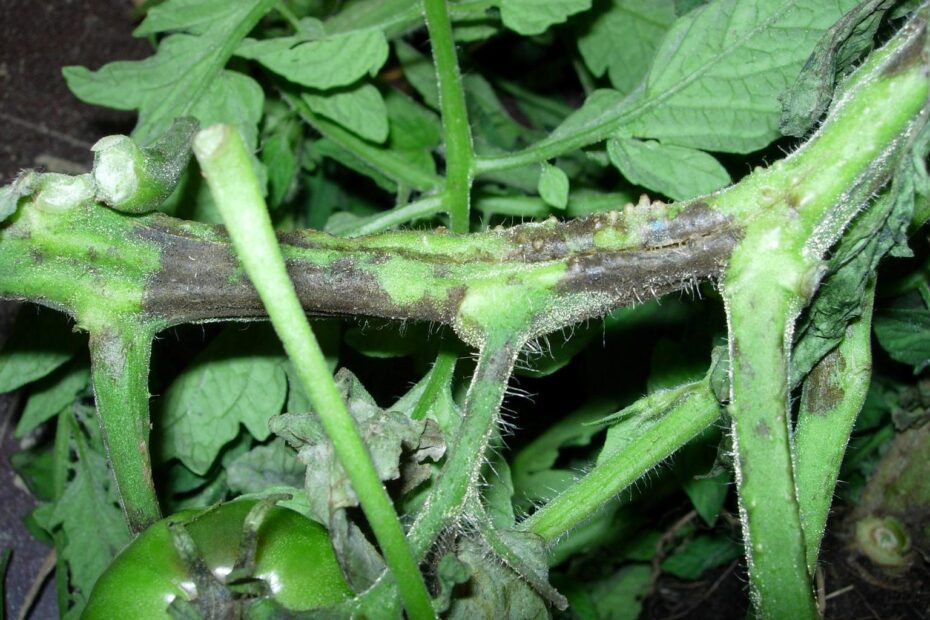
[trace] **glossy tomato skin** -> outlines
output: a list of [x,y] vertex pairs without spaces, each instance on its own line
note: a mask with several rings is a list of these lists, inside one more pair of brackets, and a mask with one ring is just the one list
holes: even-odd
[[[166,522],[184,520],[186,528],[210,570],[221,579],[229,573],[235,561],[246,515],[254,505],[255,501],[241,500],[224,504],[212,510],[183,512],[155,524],[141,534],[117,556],[97,582],[82,616],[83,620],[142,619],[171,619],[166,608],[177,596],[192,601],[198,595],[194,581],[174,545]],[[352,595],[339,567],[325,528],[294,511],[279,507],[271,507],[258,530],[255,577],[267,582],[274,600],[290,610],[307,610],[338,602]]]

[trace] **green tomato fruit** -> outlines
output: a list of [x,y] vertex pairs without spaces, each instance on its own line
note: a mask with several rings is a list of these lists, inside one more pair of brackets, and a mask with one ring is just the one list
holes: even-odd
[[[238,554],[245,518],[257,502],[240,499],[203,511],[185,511],[154,524],[141,534],[120,553],[97,581],[83,615],[84,620],[123,618],[171,618],[166,608],[178,597],[196,604],[199,594],[194,575],[177,550],[168,522],[182,522],[205,565],[220,583],[231,572]],[[352,595],[336,559],[328,533],[324,527],[292,510],[271,506],[258,528],[255,550],[255,569],[251,576],[264,583],[274,602],[290,610],[299,611],[322,607],[344,600]]]

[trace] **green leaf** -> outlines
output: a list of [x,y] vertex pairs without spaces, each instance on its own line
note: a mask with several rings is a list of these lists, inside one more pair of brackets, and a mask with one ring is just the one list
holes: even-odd
[[882,310],[876,313],[874,328],[878,341],[891,357],[897,361],[914,366],[915,372],[919,372],[930,363],[930,311],[924,308],[896,308]]
[[262,115],[264,99],[264,92],[255,80],[238,72],[224,70],[217,75],[201,98],[191,110],[191,115],[198,119],[203,127],[218,123],[230,124],[236,127],[249,147],[254,148],[257,144],[257,127]]
[[822,35],[854,4],[853,0],[826,2],[819,0],[721,0],[701,7],[678,19],[668,33],[656,56],[645,84],[643,100],[653,103],[632,119],[627,128],[632,135],[655,138],[667,143],[714,151],[745,153],[765,146],[779,135],[777,129],[781,114],[780,96],[794,80]]
[[572,15],[590,9],[592,0],[500,0],[501,17],[505,26],[521,35],[534,35],[541,34],[552,25],[565,22]]
[[237,437],[241,423],[258,441],[269,437],[268,421],[282,410],[286,393],[285,359],[270,328],[263,326],[245,331],[240,328],[228,328],[215,339],[170,386],[158,405],[157,419],[162,435],[162,459],[178,458],[195,473],[202,475],[206,473],[224,445]]
[[600,77],[607,73],[613,87],[623,93],[629,93],[638,85],[646,73],[665,33],[676,18],[674,0],[612,0],[604,10],[597,10],[589,15],[591,19],[577,40],[578,48],[587,66],[595,76]]
[[[482,496],[484,506],[489,522],[486,526],[500,529],[500,535],[506,528],[513,528],[516,520],[512,498],[514,493],[511,471],[506,459],[501,453],[497,452],[489,456],[487,462],[483,468],[482,477],[486,481]],[[495,444],[500,446],[500,440],[496,439]]]
[[388,151],[395,153],[410,165],[415,167],[426,173],[435,174],[436,165],[431,152],[442,142],[442,132],[440,119],[435,113],[417,103],[399,91],[391,89],[385,97],[390,123],[390,135],[386,146]]
[[75,361],[61,368],[37,382],[33,387],[25,408],[15,430],[15,437],[21,438],[40,425],[55,416],[65,407],[72,403],[78,395],[87,388],[90,378],[90,374],[85,362],[79,362]]
[[303,93],[302,98],[314,112],[334,121],[363,138],[376,143],[382,143],[388,138],[389,128],[387,110],[384,100],[379,90],[371,84],[364,83],[353,88],[325,93]]
[[784,106],[780,129],[783,134],[800,137],[807,133],[826,110],[831,100],[837,76],[842,75],[871,45],[885,12],[896,4],[896,0],[865,0],[844,16],[827,31],[815,49],[795,83],[782,97]]
[[[211,0],[195,3],[184,0],[173,0],[160,5],[151,22],[145,20],[136,34],[150,34],[161,31],[186,29],[193,34],[173,34],[162,40],[156,54],[140,61],[120,61],[108,64],[94,73],[83,67],[65,67],[63,74],[72,92],[85,102],[123,110],[139,110],[139,121],[132,135],[141,143],[146,143],[165,132],[177,117],[193,116],[207,126],[207,120],[197,115],[221,102],[214,82],[241,40],[275,4],[275,0],[245,0],[238,2]],[[201,104],[209,92],[211,104]]]
[[661,564],[663,571],[682,579],[695,580],[708,570],[730,563],[742,555],[742,550],[738,543],[724,536],[708,536],[697,536],[665,560]]
[[54,452],[51,446],[41,445],[16,452],[10,457],[10,464],[31,494],[37,499],[44,501],[53,500],[55,493],[55,463]]
[[244,8],[235,4],[219,0],[170,0],[147,9],[145,19],[133,32],[133,36],[144,37],[162,33],[183,31],[191,34],[202,35],[208,34],[217,28],[217,22],[226,23],[236,22]]
[[327,89],[351,84],[367,74],[374,76],[387,59],[389,48],[383,32],[379,30],[362,30],[329,36],[311,41],[302,41],[296,37],[285,37],[263,40],[246,39],[235,52],[237,56],[255,60],[272,71],[300,85],[318,89]]
[[389,38],[393,38],[411,28],[422,26],[423,15],[420,0],[355,0],[342,4],[339,10],[326,19],[325,26],[327,31],[333,33],[342,33],[358,30],[383,30]]
[[[378,145],[361,139],[327,120],[314,115],[308,119],[325,137],[312,145],[320,155],[330,158],[370,178],[387,191],[394,192],[398,186],[420,189],[428,189],[441,185],[441,178],[436,175],[436,167],[431,151],[441,140],[441,125],[437,116],[402,93],[392,89],[384,93],[390,125],[389,139],[385,145]],[[302,99],[296,99],[298,106],[306,106]],[[302,114],[306,117],[313,112],[308,110]]]
[[296,452],[278,438],[266,445],[260,445],[232,460],[226,469],[229,489],[238,494],[259,493],[270,487],[286,486],[299,488],[303,485],[306,467],[298,460]]
[[296,146],[293,142],[295,124],[285,122],[280,125],[264,140],[261,150],[261,161],[267,171],[269,192],[268,201],[270,209],[274,209],[281,205],[294,185],[298,167],[298,162],[295,153]]
[[543,163],[538,186],[538,192],[546,204],[558,209],[566,209],[568,202],[569,184],[569,180],[564,171],[557,167],[547,163]]
[[130,534],[117,500],[117,494],[103,451],[93,409],[86,406],[66,415],[71,416],[67,425],[71,449],[76,458],[68,464],[69,476],[62,495],[45,514],[42,526],[55,536],[58,558],[68,565],[68,596],[70,607],[64,617],[77,619],[89,596],[93,585],[115,556],[130,541]]
[[709,193],[728,185],[731,180],[727,171],[714,157],[701,151],[685,147],[664,145],[656,141],[642,141],[625,137],[617,137],[608,141],[607,149],[610,160],[630,182],[658,192],[677,200],[684,200]]
[[855,2],[849,0],[825,3],[820,0],[719,0],[699,7],[679,18],[667,33],[640,88],[626,98],[614,90],[595,90],[580,109],[568,117],[550,136],[535,146],[556,151],[594,143],[609,137],[622,128],[625,135],[658,139],[664,143],[714,151],[743,153],[759,149],[777,137],[781,108],[778,98],[795,79],[823,33]]
[[569,448],[582,448],[591,444],[592,438],[604,429],[591,423],[600,419],[613,408],[610,403],[591,401],[577,411],[552,425],[538,437],[524,447],[513,457],[511,467],[515,504],[519,510],[528,510],[542,500],[549,499],[564,490],[579,478],[579,472],[565,467],[556,467],[561,450]]
[[674,0],[676,15],[680,16],[688,13],[698,7],[708,3],[710,0]]
[[591,620],[636,620],[642,611],[642,600],[649,591],[652,582],[650,566],[643,564],[625,565],[607,577],[595,580],[587,579],[579,579],[570,584],[557,584],[568,598],[571,609],[581,608],[587,611]]
[[710,478],[697,478],[691,477],[683,482],[683,487],[695,509],[704,521],[710,525],[714,524],[726,500],[731,481],[729,475],[724,472]]
[[[512,149],[532,135],[529,130],[516,122],[511,114],[501,101],[490,82],[479,74],[468,74],[463,79],[469,116],[472,123],[476,152]],[[508,174],[513,177],[514,170]]]
[[612,89],[598,89],[589,94],[580,108],[571,113],[550,135],[544,142],[556,141],[578,134],[596,130],[606,123],[610,123],[618,110],[624,106],[625,96],[621,93]]
[[47,309],[41,309],[31,306],[25,306],[20,310],[12,335],[0,351],[0,393],[10,392],[47,375],[70,359],[83,339],[74,333],[69,320],[63,315]]
[[420,96],[429,107],[435,110],[439,110],[439,92],[437,78],[434,66],[430,58],[402,39],[394,41],[395,52],[401,64],[406,80]]

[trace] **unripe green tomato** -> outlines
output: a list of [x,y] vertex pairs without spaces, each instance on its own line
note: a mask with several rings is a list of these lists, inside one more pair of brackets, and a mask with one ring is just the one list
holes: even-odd
[[[171,618],[166,607],[178,596],[192,601],[197,598],[197,588],[190,572],[175,547],[167,521],[182,521],[210,571],[221,580],[233,569],[242,535],[244,519],[256,502],[240,499],[206,511],[186,511],[154,524],[142,533],[119,554],[98,580],[82,616],[83,620],[146,619]],[[352,595],[338,564],[326,528],[290,509],[272,506],[258,528],[255,577],[266,582],[276,602],[291,610],[300,611],[326,606],[344,600]]]

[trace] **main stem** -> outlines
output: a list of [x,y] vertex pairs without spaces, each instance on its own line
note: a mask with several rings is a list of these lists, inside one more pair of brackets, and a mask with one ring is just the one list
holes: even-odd
[[430,598],[392,503],[376,472],[371,457],[337,388],[291,282],[250,160],[238,132],[229,126],[218,125],[201,132],[194,141],[194,150],[239,256],[267,310],[272,323],[288,354],[316,412],[346,472],[396,581],[409,616],[416,619],[436,618]]
[[162,518],[153,481],[148,443],[150,431],[148,377],[154,330],[132,321],[114,320],[108,325],[90,330],[90,349],[93,382],[98,418],[105,447],[115,478],[119,499],[131,531],[137,533]]
[[806,552],[797,497],[791,441],[788,377],[791,330],[801,296],[791,288],[803,279],[803,268],[790,248],[779,251],[768,246],[768,255],[764,261],[758,260],[758,247],[765,247],[767,226],[761,226],[735,250],[728,269],[724,296],[728,310],[731,371],[730,415],[732,420],[737,487],[754,604],[759,616],[768,620],[817,618],[817,613],[806,558]]
[[445,140],[446,180],[445,190],[452,232],[465,233],[469,232],[470,190],[473,176],[474,154],[464,92],[456,54],[455,45],[446,0],[424,0],[425,13],[439,85],[440,107]]

